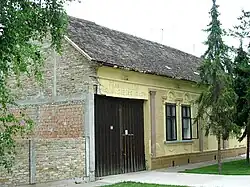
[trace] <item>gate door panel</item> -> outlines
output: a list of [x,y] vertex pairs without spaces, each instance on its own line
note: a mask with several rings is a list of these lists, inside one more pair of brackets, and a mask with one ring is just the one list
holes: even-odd
[[117,105],[115,101],[109,98],[100,97],[96,97],[95,100],[95,143],[96,149],[95,147],[96,172],[96,176],[103,176],[115,174],[118,174],[122,171],[119,171],[120,165],[120,138],[119,133],[120,135],[119,118],[118,120],[119,112],[119,105]]
[[123,161],[125,173],[138,171],[145,170],[145,163],[144,142],[144,130],[143,109],[143,101],[139,100],[127,100],[129,101],[124,101],[122,104],[122,125],[123,135],[122,133],[123,140],[122,138],[123,144]]
[[145,168],[144,137],[144,130],[143,107],[143,101],[139,100],[124,99],[101,96],[95,95],[95,143],[96,175],[97,177],[144,170]]

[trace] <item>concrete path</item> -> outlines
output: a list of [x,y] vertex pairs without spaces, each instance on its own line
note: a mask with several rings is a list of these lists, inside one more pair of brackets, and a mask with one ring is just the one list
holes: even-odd
[[[177,185],[181,185],[193,187],[250,187],[250,176],[230,176],[226,175],[222,176],[217,175],[195,174],[177,173],[178,171],[182,171],[186,169],[190,169],[204,166],[216,163],[214,160],[210,162],[206,162],[195,164],[191,164],[184,166],[177,167],[173,168],[163,169],[155,171],[148,171],[133,173],[124,174],[112,176],[104,177],[97,181],[92,183],[75,184],[74,180],[69,180],[42,184],[21,186],[24,187],[90,187],[103,186],[113,184],[120,182],[131,181],[136,182],[147,183],[162,184]],[[224,162],[235,160],[242,159],[242,157],[238,157],[234,158],[225,159]]]
[[210,175],[192,174],[178,173],[174,173],[155,171],[148,171],[150,172],[145,172],[130,174],[121,175],[105,177],[101,181],[105,183],[111,183],[109,184],[126,181],[130,181],[146,183],[163,184],[180,185],[184,185],[192,187],[250,187],[250,176],[226,176]]
[[64,181],[59,181],[44,183],[40,184],[28,185],[22,185],[17,187],[98,187],[107,185],[112,184],[114,183],[111,183],[99,180],[95,182],[87,183],[85,183],[75,184],[75,181],[73,180],[62,180]]
[[129,181],[146,183],[163,184],[180,185],[184,185],[192,187],[250,187],[250,176],[227,176],[209,175],[193,174],[177,173],[173,173],[157,171],[145,171],[147,172],[132,173],[105,177],[98,181],[93,183],[75,184],[73,180],[63,181],[51,183],[34,185],[30,186],[24,186],[27,187],[90,187],[103,186],[120,182]]

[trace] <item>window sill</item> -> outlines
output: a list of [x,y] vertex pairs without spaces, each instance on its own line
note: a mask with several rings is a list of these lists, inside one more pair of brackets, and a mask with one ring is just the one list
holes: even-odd
[[187,143],[192,143],[195,141],[191,140],[179,140],[175,141],[164,141],[164,144],[174,144]]

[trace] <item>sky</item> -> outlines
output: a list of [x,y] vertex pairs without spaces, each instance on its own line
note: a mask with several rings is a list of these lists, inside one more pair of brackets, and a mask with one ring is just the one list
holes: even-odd
[[[208,12],[210,11],[212,4],[212,0],[81,0],[81,3],[77,2],[69,3],[66,7],[67,13],[72,16],[95,22],[96,23],[103,26],[130,34],[149,40],[164,44],[165,45],[179,49],[183,51],[200,57],[206,49],[203,43],[206,39],[207,35],[202,29],[206,29],[210,19]],[[237,19],[241,14],[241,9],[250,10],[250,0],[217,0],[217,4],[220,5],[219,10],[221,14],[220,17],[221,22],[224,29],[232,28],[237,23]],[[237,40],[225,38],[226,43],[231,46],[233,45],[237,47],[239,44]]]

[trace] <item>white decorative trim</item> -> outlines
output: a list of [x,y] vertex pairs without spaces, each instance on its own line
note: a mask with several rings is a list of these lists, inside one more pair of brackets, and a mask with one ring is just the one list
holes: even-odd
[[64,36],[65,40],[71,44],[75,49],[83,55],[89,60],[93,60],[93,58],[91,57],[85,52],[76,44],[70,39],[66,36]]

